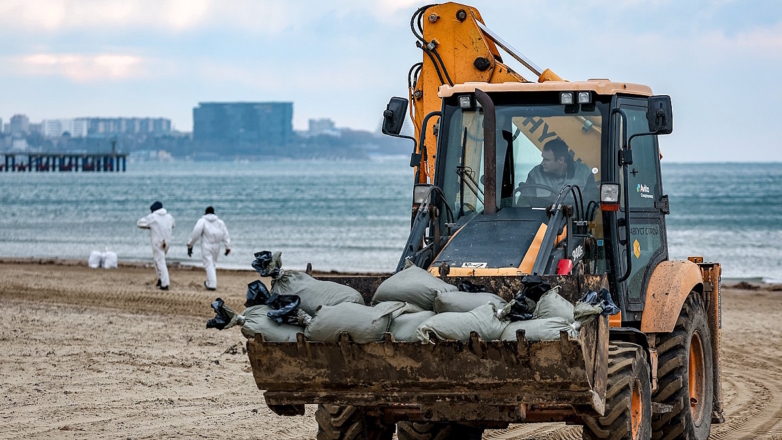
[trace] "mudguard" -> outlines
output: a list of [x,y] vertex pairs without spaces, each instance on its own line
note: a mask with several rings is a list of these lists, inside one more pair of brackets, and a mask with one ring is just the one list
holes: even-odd
[[697,264],[686,260],[677,260],[675,261],[664,261],[657,265],[652,274],[646,292],[645,305],[641,325],[641,331],[645,333],[667,333],[673,331],[681,309],[688,295],[694,290],[702,292],[703,280],[701,270]]

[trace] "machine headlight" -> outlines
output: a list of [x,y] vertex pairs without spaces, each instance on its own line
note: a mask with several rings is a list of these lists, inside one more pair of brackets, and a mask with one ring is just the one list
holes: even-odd
[[564,105],[572,105],[574,102],[574,97],[572,92],[561,92],[560,95],[560,103]]
[[464,109],[468,109],[472,107],[472,101],[470,96],[468,95],[464,95],[459,97],[459,103],[460,107]]
[[580,91],[582,92],[578,92],[578,103],[581,104],[590,104],[592,100],[591,92],[585,91]]
[[619,208],[619,204],[620,188],[618,183],[602,183],[600,187],[600,195],[601,209],[604,211],[617,211]]

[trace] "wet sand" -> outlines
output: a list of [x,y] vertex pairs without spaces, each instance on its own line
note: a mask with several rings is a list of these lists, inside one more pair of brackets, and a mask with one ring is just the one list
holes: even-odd
[[[305,417],[279,417],[268,409],[254,383],[247,358],[243,351],[244,339],[237,329],[223,331],[205,330],[205,321],[213,316],[209,303],[219,295],[228,305],[241,310],[247,283],[258,278],[252,271],[218,271],[218,291],[209,293],[203,288],[204,272],[198,268],[172,268],[170,291],[156,290],[154,270],[143,265],[124,265],[116,270],[95,270],[68,262],[42,263],[0,261],[0,304],[4,314],[0,326],[0,438],[217,438],[313,439],[315,435],[314,407],[308,407]],[[724,288],[723,297],[722,361],[726,424],[713,427],[711,439],[782,438],[782,291]],[[486,431],[485,439],[580,439],[580,428],[561,424],[517,425],[503,431]]]

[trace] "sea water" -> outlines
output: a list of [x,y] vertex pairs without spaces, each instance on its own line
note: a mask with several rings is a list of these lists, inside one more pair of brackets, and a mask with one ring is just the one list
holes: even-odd
[[[149,206],[158,199],[175,218],[174,240],[167,261],[197,264],[201,261],[198,243],[192,258],[186,256],[186,244],[194,224],[211,204],[230,230],[232,254],[218,258],[218,266],[249,269],[255,251],[266,250],[281,251],[286,268],[303,268],[310,262],[317,271],[389,272],[396,267],[409,231],[413,176],[406,160],[324,161],[130,163],[126,173],[0,173],[0,257],[87,258],[92,250],[115,250],[121,260],[151,261],[149,233],[136,227],[136,221],[149,213]],[[666,218],[670,259],[696,255],[722,263],[724,278],[762,278],[768,281],[782,280],[782,227],[782,164],[663,164],[664,191],[670,196],[671,214]]]

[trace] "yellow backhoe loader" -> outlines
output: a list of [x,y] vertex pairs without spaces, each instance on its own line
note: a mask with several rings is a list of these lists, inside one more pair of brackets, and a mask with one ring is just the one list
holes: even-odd
[[[584,324],[576,339],[563,331],[557,341],[530,341],[521,330],[513,341],[483,341],[475,333],[467,343],[437,339],[434,344],[398,342],[388,332],[381,343],[356,344],[345,333],[334,343],[308,341],[300,334],[296,343],[267,343],[260,334],[247,343],[254,377],[270,408],[279,415],[302,415],[306,404],[317,404],[318,439],[390,439],[395,431],[399,439],[474,439],[488,429],[506,428],[509,424],[558,421],[582,425],[584,439],[708,439],[711,423],[723,423],[719,358],[720,320],[720,265],[695,256],[683,261],[669,261],[665,217],[669,210],[661,179],[658,136],[673,132],[671,98],[653,94],[648,86],[600,79],[569,82],[535,65],[486,27],[476,8],[448,2],[419,9],[410,22],[424,59],[409,70],[409,98],[392,98],[384,113],[384,133],[397,137],[408,114],[416,127],[411,165],[414,169],[412,228],[397,270],[409,261],[454,285],[468,281],[509,300],[527,285],[544,282],[560,287],[560,294],[574,304],[587,292],[605,289],[622,312]],[[367,301],[386,276],[329,277],[359,290]],[[511,56],[531,71],[533,82],[503,64],[503,56]]]

